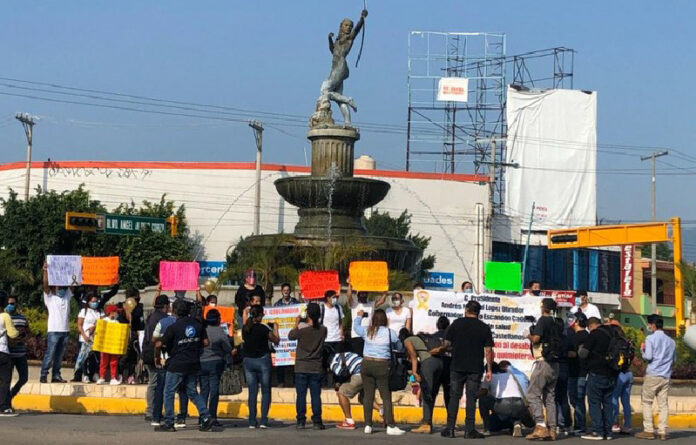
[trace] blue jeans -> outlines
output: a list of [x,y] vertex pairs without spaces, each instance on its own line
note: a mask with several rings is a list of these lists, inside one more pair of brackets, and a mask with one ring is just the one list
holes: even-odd
[[81,342],[80,345],[80,349],[78,355],[76,359],[75,366],[74,370],[76,375],[81,371],[83,376],[89,376],[89,372],[85,368],[86,368],[87,360],[92,349],[92,342]]
[[43,357],[40,375],[43,378],[47,377],[50,368],[52,364],[52,379],[61,378],[61,365],[68,338],[68,332],[47,332],[47,348]]
[[631,429],[631,418],[630,395],[633,382],[633,375],[631,371],[619,373],[613,393],[612,397],[613,417],[613,424],[618,425],[619,423],[619,398],[624,410],[623,424],[624,428]]
[[[166,370],[162,368],[158,368],[154,366],[148,365],[149,380],[153,385],[151,399],[152,406],[151,407],[151,416],[154,422],[160,422],[162,419],[162,413],[164,397],[164,391],[166,376]],[[150,389],[150,385],[148,385],[148,390]]]
[[593,432],[599,436],[608,437],[613,436],[611,431],[613,414],[612,397],[615,383],[615,379],[611,377],[593,373],[589,373],[587,383],[587,394],[590,413],[590,417],[592,421]]
[[321,387],[322,374],[295,373],[296,399],[297,424],[304,424],[306,421],[306,402],[307,390],[309,389],[310,393],[312,412],[312,422],[317,425],[322,423]]
[[164,424],[169,427],[174,425],[174,396],[180,386],[184,389],[188,397],[195,405],[199,413],[199,417],[205,421],[210,415],[201,396],[197,391],[196,384],[196,379],[197,373],[180,373],[167,371],[164,386],[164,405],[165,411]]
[[243,363],[246,381],[248,389],[249,426],[257,426],[256,416],[257,414],[257,405],[258,385],[261,384],[261,414],[260,425],[268,425],[268,414],[271,402],[271,358],[268,354],[258,358],[244,358]]
[[587,377],[569,377],[568,382],[568,396],[574,411],[574,430],[579,431],[584,433],[586,429],[586,389]]
[[215,361],[201,361],[201,369],[199,373],[201,392],[201,396],[208,407],[211,416],[215,419],[217,419],[217,413],[219,398],[219,385],[221,376],[224,370],[225,364],[224,360],[217,360]]

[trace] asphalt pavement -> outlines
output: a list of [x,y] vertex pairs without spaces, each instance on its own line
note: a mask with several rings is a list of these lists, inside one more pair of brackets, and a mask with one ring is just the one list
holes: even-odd
[[[196,427],[196,419],[190,419],[187,428],[173,433],[156,433],[142,417],[128,416],[106,416],[27,413],[13,418],[0,418],[0,435],[3,444],[33,445],[40,444],[119,444],[140,445],[184,443],[194,441],[200,444],[251,443],[298,445],[329,443],[333,445],[353,445],[357,439],[363,443],[378,444],[397,441],[403,445],[440,444],[453,440],[440,437],[439,432],[428,436],[407,433],[399,437],[387,436],[384,429],[376,428],[376,432],[369,436],[365,435],[360,428],[353,431],[338,430],[331,424],[323,431],[304,430],[298,432],[293,425],[276,423],[266,430],[249,429],[244,420],[223,420],[223,430],[215,432],[199,432]],[[523,439],[513,439],[506,434],[471,441],[483,445],[510,445],[511,440],[522,444],[529,443]],[[693,443],[696,430],[672,432],[668,443],[672,445],[685,445]],[[592,443],[575,437],[567,437],[559,440],[567,445]],[[619,444],[637,443],[635,438],[623,436],[614,440]],[[464,440],[460,432],[457,441]]]

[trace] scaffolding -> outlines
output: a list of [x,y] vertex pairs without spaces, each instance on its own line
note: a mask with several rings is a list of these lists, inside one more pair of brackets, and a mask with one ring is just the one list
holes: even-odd
[[[507,79],[511,79],[510,84],[520,89],[573,88],[574,50],[563,46],[506,56],[506,36],[502,33],[475,33],[411,31],[408,40],[408,104],[406,158],[406,170],[431,170],[436,172],[488,174],[494,180],[495,188],[493,198],[496,206],[500,205],[504,187],[502,169],[505,156],[507,128],[505,115]],[[468,79],[468,102],[437,101],[438,83],[442,77],[460,77]]]

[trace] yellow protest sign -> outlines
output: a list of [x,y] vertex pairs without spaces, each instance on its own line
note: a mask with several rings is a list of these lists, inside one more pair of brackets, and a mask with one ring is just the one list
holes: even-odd
[[106,286],[118,283],[119,269],[119,257],[82,257],[82,284],[91,285],[97,285]]
[[349,266],[349,271],[350,283],[353,289],[360,291],[385,291],[389,290],[388,272],[388,266],[386,262],[382,261],[352,261]]
[[128,346],[130,325],[128,324],[109,322],[104,319],[97,320],[95,335],[92,349],[96,351],[117,355],[125,355]]

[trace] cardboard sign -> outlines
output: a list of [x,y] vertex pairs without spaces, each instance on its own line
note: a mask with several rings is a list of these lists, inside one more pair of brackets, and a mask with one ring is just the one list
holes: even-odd
[[110,322],[104,319],[100,319],[97,321],[92,350],[117,355],[124,355],[128,347],[130,335],[130,325],[116,322]]
[[119,257],[82,257],[82,284],[105,286],[117,284],[119,276]]
[[490,261],[485,263],[485,288],[490,291],[500,291],[521,292],[522,288],[521,273],[521,263],[513,262],[496,262]]
[[323,298],[326,291],[331,290],[338,292],[340,292],[340,286],[338,274],[338,271],[331,270],[327,271],[305,271],[300,274],[299,279],[299,283],[304,299],[314,299]]
[[76,255],[47,255],[48,273],[49,286],[75,286],[82,283],[82,274],[81,257]]
[[159,277],[162,290],[198,290],[199,263],[194,262],[160,261]]
[[361,291],[379,291],[383,292],[389,290],[388,273],[388,266],[386,262],[382,261],[352,261],[349,266],[349,270],[350,282],[353,289]]
[[208,306],[203,306],[203,318],[205,319],[207,313],[211,310],[217,310],[220,314],[220,326],[226,331],[228,335],[234,332],[235,312],[235,308],[233,307],[218,306],[214,307]]
[[291,366],[295,364],[297,344],[297,340],[288,340],[288,333],[295,327],[296,319],[304,308],[305,310],[307,305],[301,304],[299,305],[294,305],[275,307],[266,307],[264,310],[264,318],[263,323],[268,324],[272,323],[278,325],[278,330],[280,338],[279,344],[273,348],[275,352],[272,355],[272,362],[273,366]]

